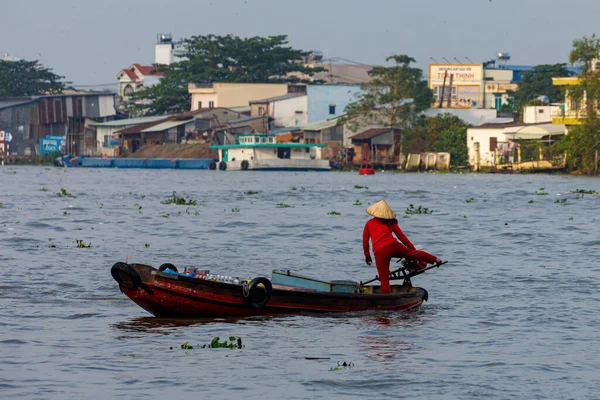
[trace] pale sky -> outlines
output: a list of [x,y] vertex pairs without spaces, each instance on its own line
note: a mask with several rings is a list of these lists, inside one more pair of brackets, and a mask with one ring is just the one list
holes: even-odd
[[463,63],[468,56],[474,63],[495,57],[498,52],[509,52],[512,57],[511,64],[527,65],[567,62],[573,39],[599,32],[600,0],[553,1],[549,0],[321,0],[8,0],[0,0],[0,52],[28,60],[37,59],[76,85],[116,84],[116,73],[133,63],[150,64],[154,61],[154,48],[157,33],[171,33],[175,39],[210,33],[221,35],[229,33],[243,37],[288,34],[291,47],[306,50],[321,50],[326,57],[340,57],[368,64],[382,64],[386,56],[393,54],[408,54],[417,60],[417,65],[425,70],[432,57],[441,63],[444,57],[455,63],[454,56]]

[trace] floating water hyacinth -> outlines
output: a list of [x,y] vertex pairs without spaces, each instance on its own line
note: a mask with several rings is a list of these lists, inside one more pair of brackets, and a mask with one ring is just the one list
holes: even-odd
[[163,204],[186,205],[191,206],[196,206],[197,202],[196,201],[191,199],[187,200],[185,198],[177,196],[176,192],[174,190],[172,197],[166,200],[161,202]]
[[58,197],[65,197],[74,198],[77,197],[73,195],[66,190],[67,189],[61,188],[59,193],[57,193]]
[[474,201],[474,198],[471,197],[471,198],[465,200],[465,203],[470,203]]
[[548,195],[548,192],[545,192],[545,188],[539,188],[538,190],[533,193],[533,195]]
[[328,215],[341,215],[341,213],[335,211],[331,211],[326,214]]
[[410,204],[408,208],[405,210],[405,214],[409,215],[414,214],[429,214],[433,213],[433,210],[430,210],[419,205],[416,209],[413,204]]
[[294,207],[287,204],[280,202],[281,203],[277,203],[276,206],[278,208],[289,208]]

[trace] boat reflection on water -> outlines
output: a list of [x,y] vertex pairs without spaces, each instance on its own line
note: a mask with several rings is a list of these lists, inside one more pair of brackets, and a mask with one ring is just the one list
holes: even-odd
[[122,331],[132,333],[144,333],[168,335],[174,333],[179,329],[189,327],[195,325],[205,325],[223,323],[238,323],[242,320],[236,318],[218,319],[211,319],[207,318],[203,319],[189,319],[167,318],[145,317],[139,317],[111,324],[112,328]]
[[415,348],[415,343],[408,341],[413,336],[405,333],[405,331],[412,331],[416,325],[420,324],[418,316],[419,311],[404,313],[404,315],[394,314],[369,315],[362,319],[360,326],[364,332],[360,333],[357,337],[360,347],[368,353],[370,359],[380,363],[397,365],[395,360],[404,357],[403,352]]

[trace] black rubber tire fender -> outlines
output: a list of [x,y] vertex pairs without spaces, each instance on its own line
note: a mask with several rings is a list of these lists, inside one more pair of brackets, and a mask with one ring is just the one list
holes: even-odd
[[249,162],[247,160],[243,160],[241,163],[241,170],[245,171],[248,170],[249,166]]
[[226,162],[222,161],[218,164],[219,170],[224,171],[227,169],[227,165]]
[[140,286],[141,282],[141,278],[137,271],[132,267],[128,264],[122,262],[118,262],[113,265],[111,269],[111,273],[112,277],[116,280],[120,287],[125,288],[129,290],[135,290]]
[[215,161],[211,161],[208,166],[209,170],[216,170],[217,166],[216,162]]
[[[247,289],[244,290],[245,304],[250,307],[258,309],[264,308],[270,300],[272,292],[272,285],[270,280],[264,277],[257,277],[247,284]],[[263,287],[258,287],[261,283]]]
[[178,270],[176,266],[170,263],[162,263],[158,269],[159,272],[163,272],[164,270],[169,269],[175,272],[178,272]]

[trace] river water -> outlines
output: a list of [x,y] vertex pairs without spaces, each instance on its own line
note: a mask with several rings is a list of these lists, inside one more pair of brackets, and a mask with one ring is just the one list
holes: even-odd
[[[0,265],[3,271],[0,287],[0,391],[3,398],[36,399],[232,398],[329,399],[333,398],[522,399],[600,399],[600,338],[599,249],[600,196],[571,194],[578,189],[600,191],[600,179],[536,175],[406,174],[379,173],[367,178],[354,173],[296,173],[75,169],[32,167],[0,167]],[[274,269],[290,269],[302,274],[331,279],[367,280],[375,275],[375,269],[364,264],[360,240],[367,205],[385,198],[401,217],[411,203],[434,212],[400,218],[400,225],[413,242],[450,263],[412,280],[429,291],[429,301],[417,312],[184,321],[155,319],[124,296],[109,273],[115,261],[202,267],[217,273],[245,277],[267,275]],[[242,337],[243,350],[207,349],[180,350],[181,343],[204,344],[216,337]],[[177,206],[160,204],[173,194],[197,201],[197,206]],[[343,361],[354,363],[352,368],[331,369]],[[76,197],[58,196],[62,189]],[[77,240],[92,247],[78,248]],[[278,209],[278,202],[292,206]]]

